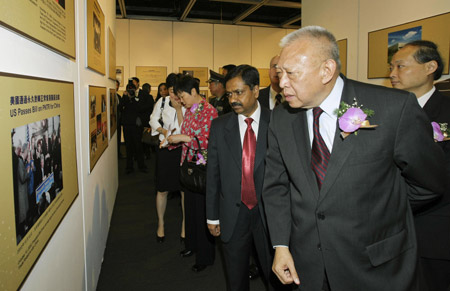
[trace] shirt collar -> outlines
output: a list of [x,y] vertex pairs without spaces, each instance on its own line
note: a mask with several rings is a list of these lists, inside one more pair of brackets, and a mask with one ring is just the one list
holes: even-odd
[[284,98],[283,91],[281,91],[278,93],[271,87],[273,86],[270,86],[270,95],[273,100],[276,100],[276,98],[275,98],[277,94],[279,94],[282,96],[282,100],[284,100]]
[[325,113],[331,117],[336,118],[337,118],[336,108],[338,110],[341,99],[344,83],[343,79],[339,76],[338,77],[334,86],[331,92],[330,93],[320,105],[320,107]]
[[[261,112],[261,108],[258,100],[257,103],[257,108],[254,113],[250,116],[256,124],[260,124],[259,123]],[[245,123],[245,119],[247,118],[249,118],[242,114],[238,114],[239,121]]]
[[423,108],[432,95],[435,91],[436,89],[434,85],[431,90],[426,93],[418,98],[417,98],[419,105]]

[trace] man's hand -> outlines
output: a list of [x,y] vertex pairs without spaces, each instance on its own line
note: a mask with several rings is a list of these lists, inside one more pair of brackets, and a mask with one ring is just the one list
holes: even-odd
[[220,231],[220,224],[207,224],[209,230],[212,236],[217,237],[221,234]]
[[290,284],[294,282],[295,284],[300,285],[300,281],[297,274],[292,256],[288,248],[286,247],[276,247],[274,259],[272,269],[279,279],[283,284]]

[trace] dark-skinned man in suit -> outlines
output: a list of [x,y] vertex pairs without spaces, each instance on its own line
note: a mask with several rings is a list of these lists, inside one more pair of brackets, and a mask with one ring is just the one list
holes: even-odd
[[259,74],[256,68],[248,65],[240,65],[227,74],[225,81],[227,95],[233,111],[212,121],[208,150],[208,163],[206,205],[206,214],[209,231],[214,236],[221,236],[227,273],[228,290],[249,290],[249,282],[248,269],[251,251],[254,244],[265,278],[274,280],[274,274],[270,270],[273,250],[270,245],[261,197],[264,173],[264,161],[267,145],[267,130],[271,111],[260,106],[258,102],[259,86]]
[[[391,71],[390,77],[393,87],[414,93],[419,104],[428,116],[430,121],[450,124],[450,97],[442,95],[432,84],[441,77],[444,65],[436,46],[433,42],[422,40],[408,43],[393,56],[390,67]],[[418,242],[418,249],[428,288],[434,291],[447,291],[450,286],[450,192],[449,188],[450,182],[450,140],[436,143],[445,151],[445,158],[446,174],[447,187],[443,198],[426,208],[415,214],[416,231]]]
[[[301,290],[364,291],[394,290],[399,291],[423,290],[418,261],[416,238],[412,211],[440,198],[444,190],[443,152],[433,141],[431,124],[411,93],[350,80],[339,74],[340,64],[338,47],[334,36],[323,27],[309,26],[292,32],[282,39],[280,59],[276,67],[287,102],[273,109],[268,132],[268,148],[263,193],[263,199],[272,245],[276,248],[272,269],[283,283],[300,285]],[[369,125],[379,125],[375,128],[360,128],[366,116],[355,114],[359,111],[354,108],[338,119],[337,111],[342,103],[373,110]]]

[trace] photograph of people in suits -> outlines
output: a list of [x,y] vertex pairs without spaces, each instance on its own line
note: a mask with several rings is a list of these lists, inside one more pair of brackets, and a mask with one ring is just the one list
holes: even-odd
[[47,119],[31,123],[15,128],[11,130],[12,162],[14,193],[15,216],[17,244],[22,240],[50,204],[63,189],[61,149],[60,126],[60,116],[58,115]]
[[260,77],[257,69],[248,65],[241,65],[228,72],[225,80],[227,96],[233,111],[212,121],[208,152],[207,188],[206,197],[206,216],[209,230],[212,235],[221,238],[225,261],[228,290],[249,290],[249,264],[252,250],[254,246],[266,281],[270,286],[269,290],[273,290],[278,282],[271,270],[271,265],[273,258],[273,250],[270,244],[264,209],[261,198],[264,175],[264,162],[267,146],[267,131],[270,118],[270,110],[261,106],[258,101]]
[[[418,102],[428,116],[430,122],[446,123],[450,125],[450,97],[444,95],[436,89],[433,83],[441,77],[444,65],[436,44],[430,41],[422,40],[408,43],[393,56],[390,67],[391,71],[390,76],[392,86],[415,94]],[[424,274],[429,290],[442,291],[448,291],[450,287],[450,141],[443,141],[437,143],[443,150],[445,154],[446,180],[446,191],[442,199],[416,213],[415,218],[416,232],[418,243],[418,250]]]
[[[339,50],[334,36],[323,27],[309,26],[292,32],[282,39],[280,57],[277,67],[280,83],[287,101],[273,110],[268,131],[268,149],[262,199],[264,203],[270,236],[275,253],[272,269],[283,283],[300,285],[301,290],[366,290],[427,290],[420,272],[413,213],[441,198],[445,188],[444,153],[433,139],[433,131],[428,118],[411,93],[390,88],[366,84],[348,79],[339,74],[340,67]],[[370,124],[379,127],[368,129],[361,127],[366,116],[360,114],[362,107],[371,110]],[[339,118],[337,112],[347,111]],[[339,106],[343,102],[349,106]]]

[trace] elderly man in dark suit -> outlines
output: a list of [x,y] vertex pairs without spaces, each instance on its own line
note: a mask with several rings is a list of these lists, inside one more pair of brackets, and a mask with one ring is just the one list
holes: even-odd
[[259,101],[262,107],[269,108],[267,109],[273,110],[277,106],[282,103],[285,99],[281,88],[279,85],[279,79],[276,70],[277,63],[279,59],[278,55],[272,58],[270,62],[269,77],[271,82],[270,86],[260,90],[259,97]]
[[339,50],[334,36],[324,28],[312,26],[292,32],[281,40],[282,49],[277,69],[287,102],[273,110],[269,127],[263,198],[270,235],[275,251],[275,256],[272,268],[282,282],[300,284],[302,290],[364,291],[395,290],[423,290],[420,278],[412,209],[417,209],[441,197],[444,190],[443,152],[433,141],[431,124],[412,94],[389,88],[370,85],[347,79],[339,74]]
[[[412,42],[407,44],[393,56],[391,63],[391,82],[394,88],[402,89],[415,94],[419,104],[424,110],[431,121],[450,124],[450,98],[441,94],[432,83],[441,77],[444,66],[436,45],[429,41],[422,40]],[[450,141],[442,141],[437,144],[445,151],[445,158],[447,189],[443,198],[415,215],[416,232],[418,240],[418,247],[425,276],[429,289],[435,291],[447,291],[450,286],[450,163]]]
[[208,163],[206,205],[206,214],[209,231],[214,236],[221,235],[227,272],[228,290],[249,290],[249,282],[248,269],[251,251],[254,243],[266,280],[270,277],[271,272],[272,252],[268,236],[261,196],[264,174],[264,161],[267,145],[267,130],[271,111],[260,106],[257,100],[259,92],[259,75],[257,69],[248,65],[240,65],[227,74],[226,81],[226,89],[233,111],[212,121],[208,150]]

